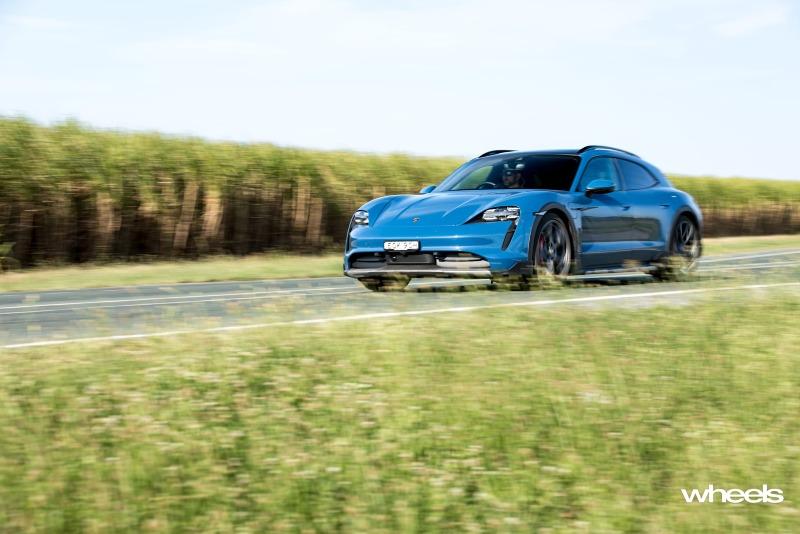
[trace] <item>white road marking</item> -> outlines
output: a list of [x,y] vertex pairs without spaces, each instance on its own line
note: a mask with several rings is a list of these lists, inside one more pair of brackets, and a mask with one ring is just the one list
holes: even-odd
[[[70,311],[79,310],[108,309],[134,307],[166,306],[216,302],[229,302],[253,300],[266,300],[286,296],[303,296],[310,295],[313,290],[313,295],[338,295],[360,293],[365,293],[366,289],[349,285],[338,287],[308,288],[296,288],[284,290],[211,294],[181,295],[102,300],[56,303],[43,303],[0,307],[0,310],[15,310],[0,312],[0,316],[11,315],[50,313],[58,310],[53,308],[70,306],[74,308]],[[412,288],[422,288],[440,286],[463,285],[480,285],[471,281],[451,280],[420,282],[413,285]]]
[[[256,300],[266,300],[288,296],[309,296],[304,293],[295,293],[290,295],[277,295],[271,294],[256,296],[228,298],[216,298],[187,301],[165,302],[151,302],[128,304],[112,304],[96,306],[88,306],[76,309],[83,310],[107,309],[133,307],[166,306],[174,306],[200,303],[219,302],[230,302]],[[55,312],[59,310],[47,309],[37,309],[35,310],[29,310],[0,312],[0,316],[7,315],[38,314]],[[364,293],[365,289],[349,288],[341,288],[349,291],[342,291],[337,288],[336,290],[324,293],[316,293],[313,295],[339,295],[359,293]]]
[[11,344],[1,347],[8,349],[13,349],[59,345],[83,342],[112,341],[158,337],[165,337],[185,334],[200,333],[232,332],[281,326],[321,324],[346,321],[353,321],[446,313],[460,313],[486,309],[539,306],[574,303],[609,301],[716,292],[749,290],[796,286],[800,286],[800,282],[783,282],[785,283],[757,284],[709,288],[701,288],[633,293],[528,301],[419,310],[371,313],[311,319],[302,319],[287,321],[197,329],[178,330],[159,332],[53,340]]
[[[293,288],[252,291],[247,290],[223,293],[205,293],[186,295],[170,295],[111,298],[92,300],[28,304],[18,304],[6,306],[0,306],[0,310],[15,310],[13,311],[0,311],[0,316],[7,315],[53,312],[59,308],[70,307],[82,310],[167,305],[265,299],[277,298],[279,296],[310,295],[315,293],[321,295],[357,293],[352,289],[359,286],[341,285],[326,287]],[[769,263],[755,263],[702,267],[699,272],[719,272],[749,269],[760,269],[796,266],[800,262],[780,261]],[[704,264],[718,262],[743,260],[800,254],[800,250],[787,251],[737,256],[714,257],[700,260]],[[475,285],[486,284],[487,280],[437,280],[435,281],[413,281],[409,289],[440,286]],[[639,277],[647,273],[631,272],[571,276],[571,280],[602,278],[618,278]],[[290,279],[270,281],[271,282],[289,281],[342,280],[342,278],[327,277],[312,279]],[[225,283],[232,284],[240,282],[212,282],[208,284]],[[200,282],[183,284],[179,286],[198,284],[206,284]],[[33,293],[40,296],[47,293]]]
[[576,275],[571,275],[566,278],[570,281],[595,280],[635,278],[640,278],[648,275],[647,273],[640,270],[633,270],[629,272],[588,274]]
[[745,259],[751,259],[769,257],[800,254],[800,250],[795,250],[793,251],[787,251],[770,253],[756,254],[752,255],[734,256],[703,258],[698,261],[701,263],[710,263],[728,261],[735,261]]
[[[278,284],[285,282],[344,281],[344,276],[331,277],[289,278],[241,280],[198,282],[182,282],[171,284],[160,284],[154,283],[148,284],[121,286],[91,287],[76,289],[34,291],[30,293],[19,293],[40,296],[52,294],[79,293],[87,291],[104,291],[102,292],[133,290],[144,288],[157,288],[170,289],[198,285],[214,285],[225,284],[234,285],[238,284],[243,285],[264,284]],[[777,252],[738,256],[712,256],[699,259],[699,263],[707,263],[745,259],[787,255],[800,254],[799,250]],[[285,290],[303,290],[306,288],[288,288]],[[447,283],[447,281],[441,280],[433,283]]]
[[[187,286],[200,285],[218,285],[222,284],[237,285],[249,285],[267,283],[296,282],[330,281],[341,281],[345,276],[327,277],[293,278],[277,278],[242,280],[221,280],[202,282],[196,282],[156,283],[116,286],[104,286],[88,287],[76,289],[55,289],[38,291],[34,291],[30,294],[43,295],[55,294],[78,293],[89,291],[116,291],[137,290],[143,288],[153,288],[164,289],[179,288]],[[11,291],[10,293],[16,293],[25,294],[25,292],[19,291]]]
[[[342,287],[298,288],[270,291],[225,293],[219,294],[181,295],[91,301],[59,303],[46,303],[1,307],[0,310],[6,309],[21,310],[0,312],[0,316],[13,315],[51,313],[59,310],[50,307],[77,306],[74,310],[112,309],[134,307],[173,306],[200,303],[245,301],[256,300],[268,300],[285,296],[312,296],[310,292],[321,291],[312,295],[320,296],[368,293],[357,286],[340,286]],[[780,262],[742,264],[709,268],[700,267],[697,272],[707,273],[798,266],[800,261],[778,261]],[[409,286],[410,290],[441,286],[480,286],[490,284],[489,280],[466,280],[415,281]],[[569,277],[570,281],[641,278],[648,274],[640,271],[618,273],[575,275]],[[114,304],[92,305],[103,302],[114,303]],[[116,304],[119,302],[135,302],[127,304]]]
[[699,268],[697,272],[715,272],[732,270],[773,268],[778,267],[784,267],[800,265],[800,261],[779,261],[775,262],[765,262],[745,264],[736,264],[729,266],[720,266],[712,268]]
[[425,287],[450,286],[484,285],[491,280],[489,279],[473,278],[474,279],[467,278],[462,279],[429,280],[421,279],[412,280],[409,288]]
[[267,291],[244,291],[225,293],[211,293],[188,295],[179,295],[115,299],[61,302],[6,306],[0,307],[0,310],[24,309],[48,307],[70,307],[86,305],[123,303],[132,302],[143,302],[188,299],[195,299],[223,297],[228,297],[281,294],[301,293],[317,291],[321,291],[345,289],[352,289],[352,286],[342,286],[338,287],[306,288],[297,288]]

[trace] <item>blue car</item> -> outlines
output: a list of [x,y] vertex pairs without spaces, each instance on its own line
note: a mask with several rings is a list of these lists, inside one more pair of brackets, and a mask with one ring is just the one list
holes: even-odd
[[577,150],[524,151],[494,150],[466,162],[436,186],[425,187],[419,194],[385,196],[366,203],[353,214],[348,230],[344,260],[345,275],[359,279],[371,291],[403,289],[413,277],[457,277],[490,278],[496,283],[528,286],[533,281],[574,275],[640,269],[660,279],[678,279],[694,268],[702,250],[702,213],[690,195],[674,188],[657,168],[626,150],[592,144]]

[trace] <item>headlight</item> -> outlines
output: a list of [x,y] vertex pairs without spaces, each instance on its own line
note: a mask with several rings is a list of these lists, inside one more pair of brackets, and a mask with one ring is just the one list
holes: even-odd
[[519,218],[520,208],[512,206],[505,206],[503,207],[498,207],[486,210],[481,217],[483,221],[491,222],[498,221],[515,220]]
[[353,221],[355,225],[369,225],[369,213],[364,210],[357,210],[353,216]]

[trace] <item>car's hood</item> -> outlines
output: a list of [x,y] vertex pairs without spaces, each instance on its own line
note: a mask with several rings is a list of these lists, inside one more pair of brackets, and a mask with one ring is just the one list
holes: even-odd
[[533,194],[529,191],[522,192],[496,191],[460,191],[456,192],[433,193],[422,195],[397,196],[388,198],[381,211],[375,217],[371,212],[372,226],[444,225],[459,225],[465,223],[489,208],[507,205],[513,205],[516,197]]

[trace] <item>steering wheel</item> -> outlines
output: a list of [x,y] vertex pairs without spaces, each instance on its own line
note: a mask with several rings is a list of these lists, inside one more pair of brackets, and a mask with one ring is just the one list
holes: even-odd
[[486,181],[481,184],[476,188],[480,190],[483,189],[491,189],[496,188],[496,184],[492,182]]

